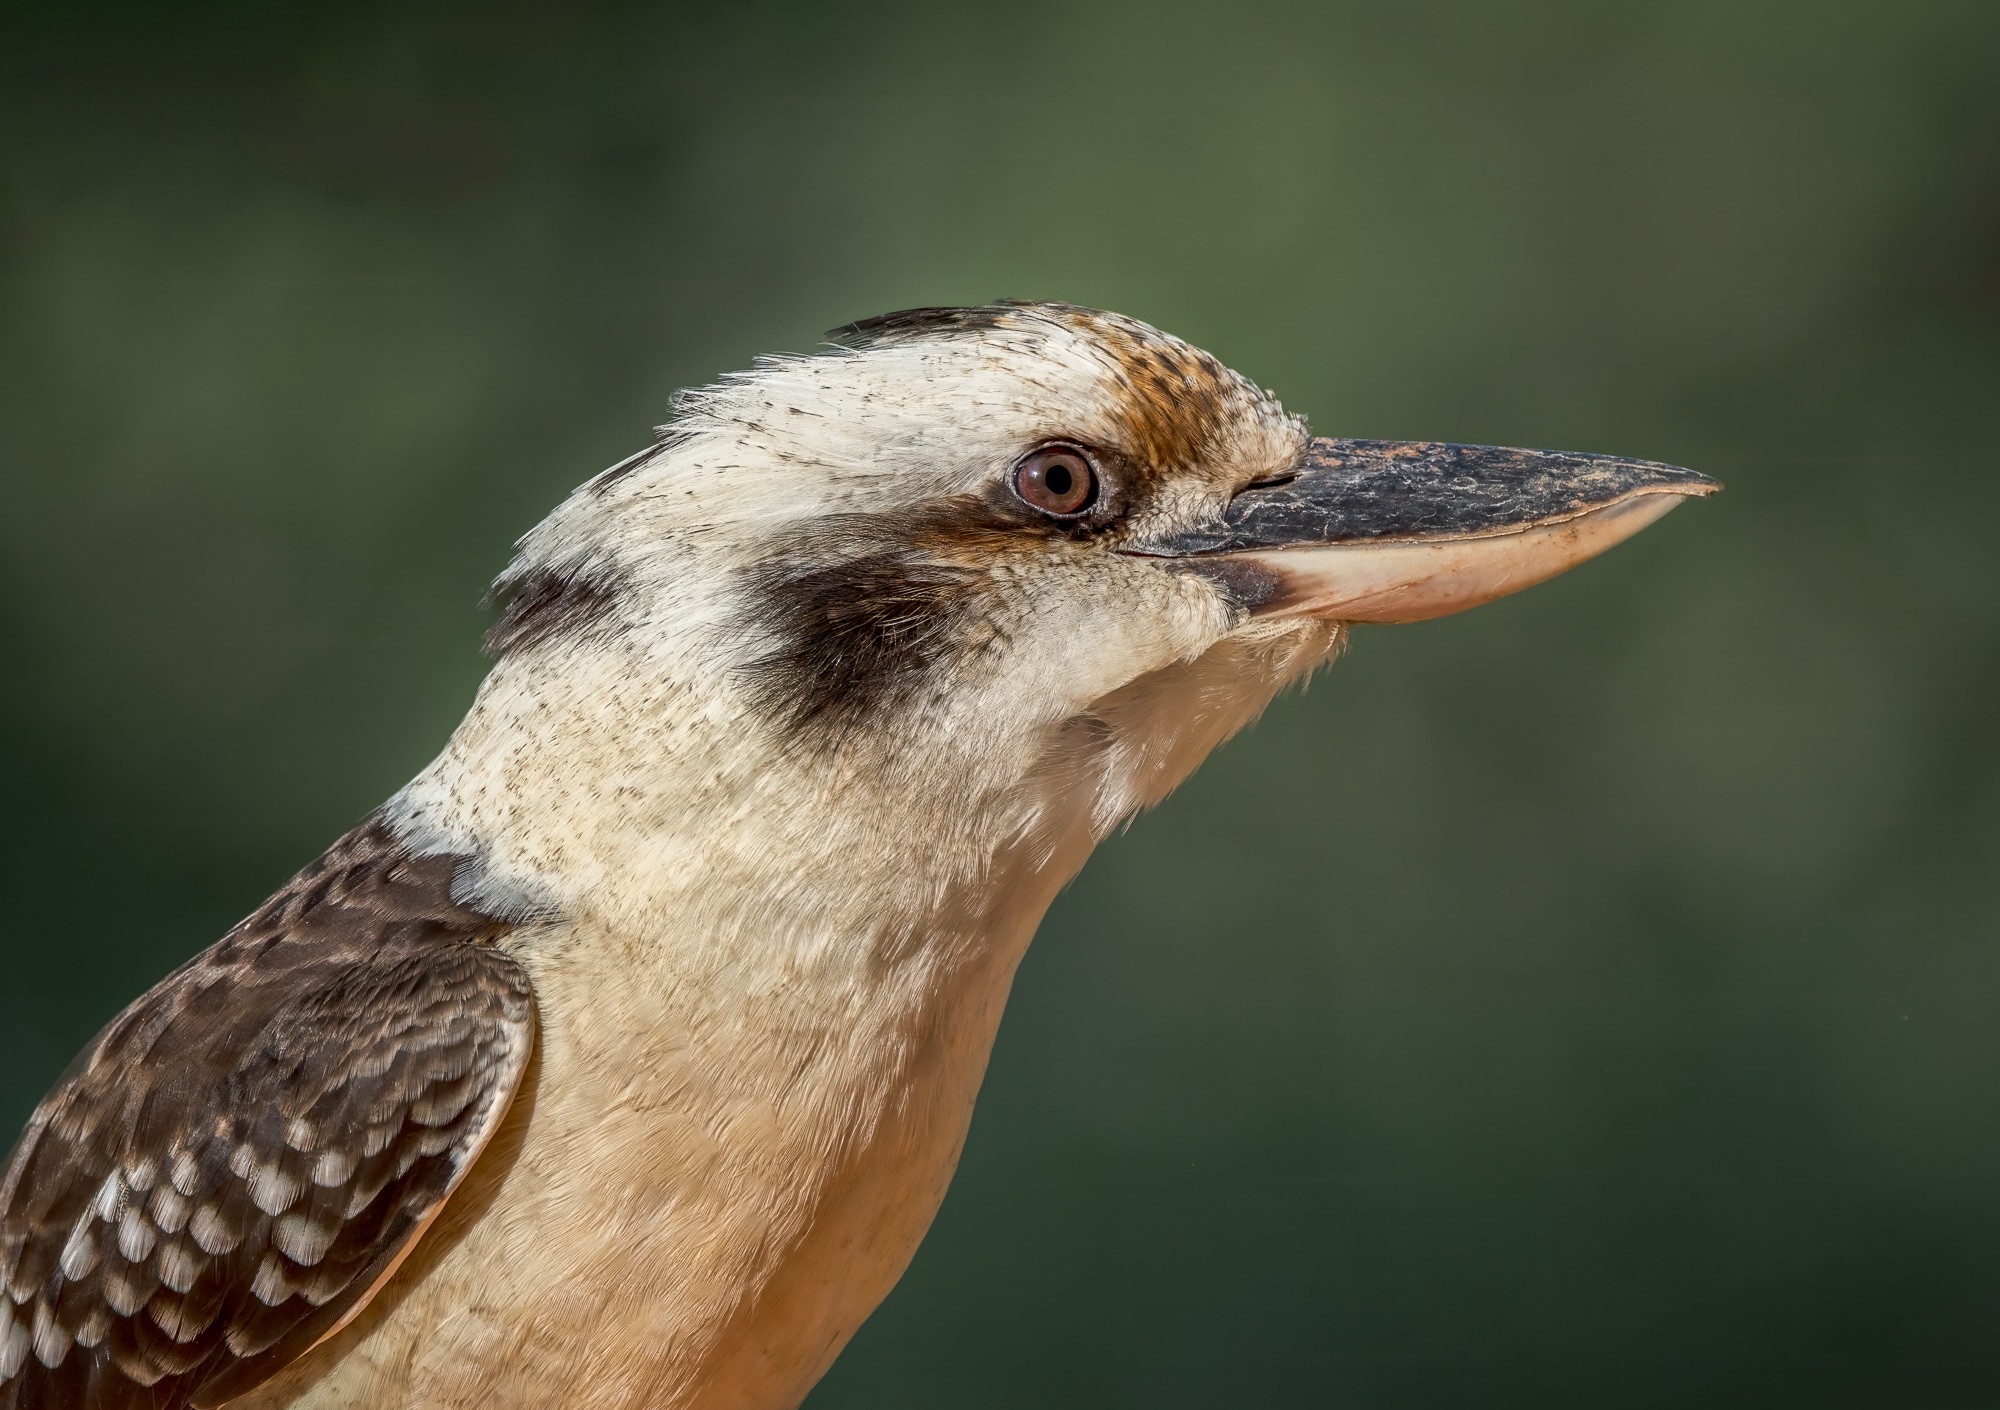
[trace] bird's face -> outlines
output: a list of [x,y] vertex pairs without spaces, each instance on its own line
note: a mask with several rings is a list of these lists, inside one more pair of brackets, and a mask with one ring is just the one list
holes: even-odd
[[1709,481],[1668,467],[1604,458],[1433,445],[1317,440],[1270,395],[1188,344],[1123,317],[1060,305],[1005,305],[889,315],[841,330],[830,354],[775,359],[682,398],[658,446],[593,480],[529,536],[502,586],[509,601],[493,643],[558,671],[565,654],[620,642],[655,659],[672,659],[713,687],[705,706],[799,759],[862,761],[870,770],[926,770],[945,755],[1060,763],[1094,747],[1151,759],[1094,810],[1105,819],[1160,794],[1285,685],[1336,650],[1345,622],[1409,620],[1454,611],[1540,580],[1618,541]]

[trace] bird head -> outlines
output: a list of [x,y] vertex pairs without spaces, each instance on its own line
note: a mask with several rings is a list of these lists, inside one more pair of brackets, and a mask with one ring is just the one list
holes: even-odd
[[[826,353],[772,358],[681,397],[655,445],[589,481],[529,535],[496,589],[505,606],[488,642],[499,661],[481,707],[565,735],[562,769],[594,751],[607,756],[598,773],[633,778],[632,753],[670,753],[692,768],[675,795],[735,799],[796,788],[806,817],[836,788],[893,809],[925,796],[924,827],[946,828],[998,798],[1045,819],[1057,794],[1077,799],[1073,826],[1030,825],[994,802],[984,827],[1097,838],[1120,818],[1165,794],[1216,744],[1339,648],[1347,623],[1411,621],[1471,606],[1544,579],[1614,544],[1713,482],[1682,469],[1606,456],[1316,438],[1272,396],[1202,351],[1133,319],[1056,303],[890,313],[837,330]],[[489,746],[519,767],[532,750]]]

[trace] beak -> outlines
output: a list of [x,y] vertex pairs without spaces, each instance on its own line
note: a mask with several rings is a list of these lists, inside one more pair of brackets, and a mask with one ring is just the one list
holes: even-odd
[[1178,566],[1219,580],[1256,615],[1309,615],[1347,622],[1388,623],[1417,621],[1463,610],[1539,583],[1609,548],[1661,517],[1685,497],[1710,495],[1722,487],[1705,475],[1662,464],[1589,454],[1428,443],[1315,438],[1292,474],[1245,488],[1215,520],[1169,539],[1134,546],[1130,551],[1178,560]]

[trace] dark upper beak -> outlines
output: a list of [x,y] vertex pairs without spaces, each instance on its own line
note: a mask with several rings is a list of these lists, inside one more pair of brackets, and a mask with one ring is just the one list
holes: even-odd
[[1628,537],[1686,498],[1714,493],[1721,485],[1704,475],[1663,464],[1600,455],[1430,443],[1316,438],[1292,473],[1240,491],[1216,519],[1170,538],[1133,546],[1132,551],[1175,558],[1187,569],[1218,578],[1258,614],[1288,612],[1359,622],[1413,621],[1461,610],[1545,580]]

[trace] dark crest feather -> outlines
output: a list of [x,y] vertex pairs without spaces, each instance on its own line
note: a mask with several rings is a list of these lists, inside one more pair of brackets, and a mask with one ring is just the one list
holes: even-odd
[[1001,300],[989,305],[960,307],[930,306],[894,311],[855,321],[827,332],[828,342],[858,350],[890,342],[917,338],[961,336],[982,333],[1004,325],[1008,319],[1022,311],[1038,307],[1058,308],[1062,305],[1037,305],[1026,301]]
[[600,570],[580,565],[538,565],[517,573],[511,571],[496,581],[486,600],[489,605],[499,604],[501,614],[486,633],[483,644],[488,655],[498,657],[563,636],[575,636],[602,629],[614,620],[620,587]]

